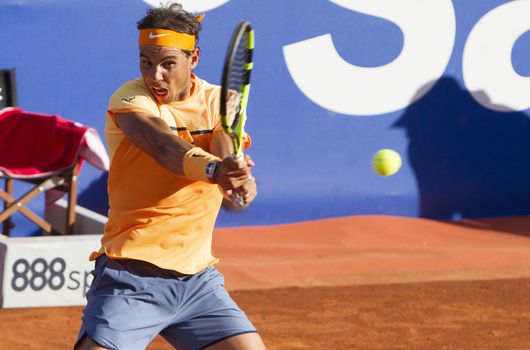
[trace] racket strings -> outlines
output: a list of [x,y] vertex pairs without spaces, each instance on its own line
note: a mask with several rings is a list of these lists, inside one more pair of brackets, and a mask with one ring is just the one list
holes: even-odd
[[251,61],[250,52],[251,51],[246,48],[246,44],[245,40],[241,40],[238,46],[232,63],[232,67],[229,78],[228,85],[230,89],[241,90],[244,85],[248,84],[248,65]]
[[241,93],[236,91],[237,90],[230,89],[228,93],[227,103],[226,101],[227,121],[228,125],[232,127],[236,125],[238,120],[241,109]]
[[249,84],[249,77],[251,58],[251,52],[247,47],[247,38],[243,37],[236,49],[231,66],[230,73],[227,80],[227,86],[229,90],[226,106],[228,124],[232,126],[236,125],[238,121],[241,108],[241,98],[245,86]]

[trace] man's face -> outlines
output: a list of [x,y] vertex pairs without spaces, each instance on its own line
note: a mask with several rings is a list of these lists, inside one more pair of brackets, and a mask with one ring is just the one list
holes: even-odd
[[142,45],[140,48],[140,70],[145,83],[159,104],[165,104],[186,99],[189,95],[191,87],[191,71],[197,66],[199,55],[199,50],[197,49],[188,57],[178,48],[147,45]]

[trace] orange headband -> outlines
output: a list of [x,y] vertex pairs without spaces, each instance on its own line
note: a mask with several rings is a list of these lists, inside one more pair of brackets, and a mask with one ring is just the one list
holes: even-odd
[[170,30],[161,29],[155,28],[150,29],[141,29],[139,32],[139,45],[145,45],[164,46],[173,47],[188,51],[193,51],[195,47],[195,36],[189,34],[181,33]]

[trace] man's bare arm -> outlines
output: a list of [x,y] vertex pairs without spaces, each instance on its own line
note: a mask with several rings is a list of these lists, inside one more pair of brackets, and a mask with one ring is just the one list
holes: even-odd
[[[128,138],[137,146],[153,158],[162,166],[172,172],[180,176],[185,176],[184,169],[184,155],[195,146],[182,138],[175,134],[163,120],[155,116],[145,113],[132,113],[120,113],[116,114],[115,119],[117,124]],[[226,157],[219,167],[215,181],[226,191],[239,187],[249,179],[250,175],[250,170],[245,162],[237,162],[229,157]],[[213,154],[218,156],[223,154]]]
[[163,120],[157,117],[144,113],[130,112],[132,113],[117,113],[115,117],[116,123],[128,138],[137,146],[149,155],[165,168],[180,176],[184,176],[183,165],[183,158],[187,151],[194,147],[192,144],[175,134]]
[[222,131],[218,131],[213,133],[210,143],[210,147],[211,153],[223,159],[233,154],[233,144],[229,135]]

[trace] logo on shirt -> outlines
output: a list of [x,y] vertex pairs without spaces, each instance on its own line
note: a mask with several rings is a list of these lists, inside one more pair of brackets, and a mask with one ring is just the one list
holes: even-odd
[[120,99],[123,101],[128,102],[130,102],[136,97],[134,96],[126,98],[124,98]]

